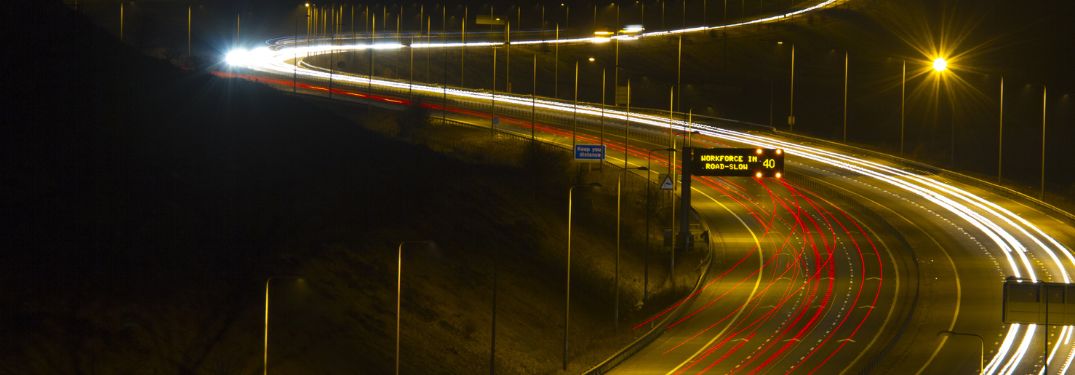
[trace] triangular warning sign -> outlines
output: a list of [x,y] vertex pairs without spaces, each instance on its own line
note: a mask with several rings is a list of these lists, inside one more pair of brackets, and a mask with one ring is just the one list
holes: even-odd
[[667,175],[663,175],[663,181],[660,188],[663,190],[673,190],[674,186],[671,176]]

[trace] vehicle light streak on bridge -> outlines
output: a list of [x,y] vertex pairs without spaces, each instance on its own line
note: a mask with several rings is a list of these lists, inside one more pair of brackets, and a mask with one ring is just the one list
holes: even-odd
[[[1035,225],[1010,211],[981,197],[945,183],[882,164],[813,147],[805,146],[765,136],[723,129],[694,122],[691,127],[705,135],[728,141],[748,144],[756,147],[781,148],[791,155],[859,173],[919,196],[945,209],[972,225],[991,240],[1003,253],[1013,276],[1028,279],[1036,283],[1039,279],[1027,255],[1030,250],[1021,240],[1002,226],[1007,225],[1028,240],[1050,260],[1064,283],[1071,283],[1069,272],[1061,257],[1075,268],[1075,258],[1068,249]],[[289,77],[294,74],[309,78],[333,80],[358,85],[366,85],[403,90],[408,88],[408,83],[404,82],[330,73],[303,66],[296,68],[292,56],[325,54],[335,51],[371,49],[396,49],[405,47],[398,43],[381,43],[373,45],[325,45],[288,47],[283,44],[249,50],[237,50],[229,53],[226,59],[230,65]],[[1013,324],[994,357],[986,369],[986,373],[1012,373],[1022,361],[1038,327]],[[440,95],[446,91],[449,97],[489,101],[493,99],[489,93],[441,86],[414,84],[413,91],[420,93]],[[544,110],[568,113],[575,107],[567,103],[545,100],[531,102],[531,98],[499,94],[494,98],[498,102],[526,106],[533,105]],[[632,113],[629,119],[632,124],[665,128],[670,126],[667,118],[639,113]],[[599,116],[603,109],[588,105],[579,105],[578,114]],[[602,115],[613,120],[627,120],[626,113],[605,108]],[[1063,327],[1060,333],[1061,338],[1068,340],[1073,333],[1070,327]],[[1063,368],[1069,368],[1075,355],[1070,352],[1065,357]],[[679,120],[672,125],[678,130],[684,130],[688,124]],[[639,36],[653,36],[695,29],[644,34]],[[1018,347],[1012,352],[1012,346],[1021,332],[1023,337]],[[490,46],[498,43],[478,43],[466,43],[466,46]],[[435,44],[415,44],[414,48],[433,48]],[[593,37],[568,40],[574,42],[592,41]],[[542,41],[524,41],[512,43],[542,43]],[[1058,353],[1055,347],[1050,358]]]
[[[564,38],[547,40],[515,40],[507,42],[418,42],[410,44],[414,48],[449,48],[472,47],[489,47],[507,44],[516,45],[553,44],[607,43],[613,40],[631,40],[719,30],[725,30],[760,24],[784,21],[845,2],[850,0],[824,0],[814,5],[790,12],[728,24],[709,26],[700,26],[669,30],[614,35],[605,37]],[[279,45],[295,45],[306,44],[306,47],[296,47],[299,54],[309,51],[312,55],[319,52],[326,53],[330,50],[342,51],[374,49],[399,49],[407,47],[400,41],[371,44],[341,44],[337,42],[354,38],[363,39],[350,34],[343,34],[335,37],[323,37],[310,40],[303,39],[280,38],[272,41]],[[309,46],[311,41],[319,44],[314,46]],[[401,35],[400,39],[407,39]]]

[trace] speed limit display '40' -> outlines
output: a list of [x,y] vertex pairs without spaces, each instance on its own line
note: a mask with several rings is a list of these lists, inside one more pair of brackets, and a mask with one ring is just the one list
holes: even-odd
[[691,151],[691,174],[698,176],[730,176],[753,177],[759,178],[764,177],[771,177],[782,178],[784,174],[784,153],[782,149],[744,148],[712,148],[708,149],[696,148]]

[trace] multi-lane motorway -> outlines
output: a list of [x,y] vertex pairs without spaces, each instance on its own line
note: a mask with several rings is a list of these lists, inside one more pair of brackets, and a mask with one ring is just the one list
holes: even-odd
[[[697,119],[690,123],[651,111],[627,113],[626,109],[568,102],[334,73],[332,89],[328,88],[329,73],[298,58],[343,50],[398,49],[401,45],[384,44],[374,47],[361,41],[316,45],[284,38],[267,47],[231,54],[232,73],[291,90],[294,84],[307,93],[331,90],[338,98],[358,98],[403,105],[420,96],[428,106],[460,121],[487,125],[490,111],[504,119],[497,130],[529,135],[531,112],[536,113],[536,135],[544,141],[571,145],[572,118],[578,118],[578,137],[595,140],[598,124],[612,124],[601,129],[614,165],[645,166],[648,150],[683,142],[683,132],[697,131],[690,141],[697,147],[728,146],[778,148],[787,152],[787,179],[694,178],[694,209],[713,232],[713,261],[698,290],[660,315],[635,323],[639,333],[656,326],[656,338],[610,369],[618,373],[859,373],[972,373],[978,371],[979,345],[973,337],[938,334],[947,330],[978,334],[984,338],[986,374],[1042,373],[1043,328],[1001,324],[1001,284],[1006,276],[1067,283],[1075,269],[1075,258],[1066,244],[1075,243],[1075,218],[1032,199],[972,178],[880,154],[767,130],[744,130],[743,126],[723,119]],[[1049,374],[1066,374],[1075,355],[1071,327],[1053,327],[1050,331]],[[655,170],[667,169],[668,157],[654,152]],[[623,124],[630,124],[630,139],[624,139]]]

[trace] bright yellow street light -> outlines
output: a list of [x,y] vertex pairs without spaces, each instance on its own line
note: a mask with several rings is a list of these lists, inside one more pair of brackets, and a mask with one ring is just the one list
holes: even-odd
[[945,72],[948,68],[948,63],[946,59],[942,57],[937,57],[939,58],[934,59],[932,63],[932,68],[937,72]]

